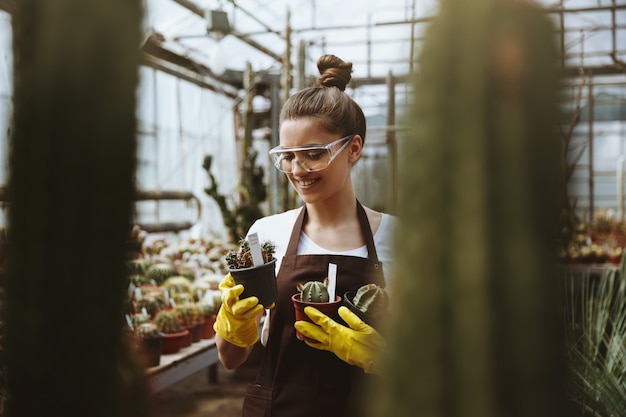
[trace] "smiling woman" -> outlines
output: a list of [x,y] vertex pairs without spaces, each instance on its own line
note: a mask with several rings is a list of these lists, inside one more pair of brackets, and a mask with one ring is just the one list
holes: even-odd
[[[356,199],[351,180],[351,168],[361,157],[367,124],[362,109],[344,90],[351,79],[352,64],[332,55],[324,55],[317,61],[320,74],[317,85],[301,90],[286,101],[280,116],[280,145],[270,151],[276,168],[283,172],[304,202],[303,207],[258,219],[247,232],[276,243],[278,301],[273,309],[267,311],[261,334],[261,362],[253,385],[249,386],[243,406],[245,417],[277,416],[316,416],[321,406],[327,416],[359,416],[363,414],[361,395],[362,384],[378,382],[379,357],[385,346],[384,338],[345,307],[325,314],[310,306],[304,312],[313,322],[298,320],[291,302],[292,297],[301,282],[323,281],[331,263],[337,267],[336,294],[345,294],[367,284],[387,285],[385,280],[391,260],[391,239],[396,218],[365,207]],[[216,338],[220,359],[227,368],[235,368],[244,363],[258,340],[257,334],[247,330],[258,322],[262,310],[254,297],[239,299],[242,289],[227,275],[220,284],[223,302],[216,321]],[[306,342],[297,337],[297,332],[307,336]],[[312,392],[323,392],[322,396],[309,395]]]

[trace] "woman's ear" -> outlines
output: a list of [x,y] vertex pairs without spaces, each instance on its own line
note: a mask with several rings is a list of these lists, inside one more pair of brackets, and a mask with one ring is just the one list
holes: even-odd
[[357,162],[361,155],[363,146],[363,141],[360,135],[355,135],[351,141],[348,147],[349,151],[349,161],[352,165]]

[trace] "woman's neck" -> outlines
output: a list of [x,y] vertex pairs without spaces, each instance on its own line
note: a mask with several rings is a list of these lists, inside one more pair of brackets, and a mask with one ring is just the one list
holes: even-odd
[[347,221],[356,219],[356,209],[357,201],[355,195],[347,195],[347,196],[332,200],[314,204],[307,204],[307,223],[319,228],[334,227],[341,224],[345,224]]

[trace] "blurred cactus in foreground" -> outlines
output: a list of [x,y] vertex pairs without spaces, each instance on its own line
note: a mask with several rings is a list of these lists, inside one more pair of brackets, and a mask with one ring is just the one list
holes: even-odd
[[139,78],[142,2],[135,0],[58,0],[51,2],[25,0],[16,2],[12,16],[14,104],[9,142],[8,231],[6,274],[6,335],[4,356],[8,382],[6,415],[15,416],[61,415],[65,417],[103,416],[134,417],[149,415],[149,391],[144,368],[123,339],[122,298],[127,286],[127,242],[132,223],[136,159],[136,92]]
[[555,31],[545,12],[526,1],[462,0],[442,0],[440,13],[426,33],[415,85],[415,105],[409,116],[412,129],[401,149],[399,204],[400,226],[396,240],[398,265],[392,284],[393,316],[387,369],[389,376],[385,401],[375,404],[377,416],[465,416],[488,417],[515,416],[564,416],[567,371],[563,346],[563,326],[559,312],[556,266],[554,260],[554,233],[558,222],[560,161],[557,100],[560,84]]

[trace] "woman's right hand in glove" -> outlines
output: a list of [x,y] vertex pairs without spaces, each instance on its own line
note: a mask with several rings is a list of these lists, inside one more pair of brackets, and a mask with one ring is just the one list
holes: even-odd
[[230,273],[223,278],[219,285],[222,300],[222,304],[219,311],[214,325],[214,329],[219,336],[224,340],[236,346],[244,348],[254,345],[258,340],[258,326],[257,319],[264,310],[257,297],[253,296],[240,300],[239,297],[243,292],[245,288],[241,285],[236,285]]

